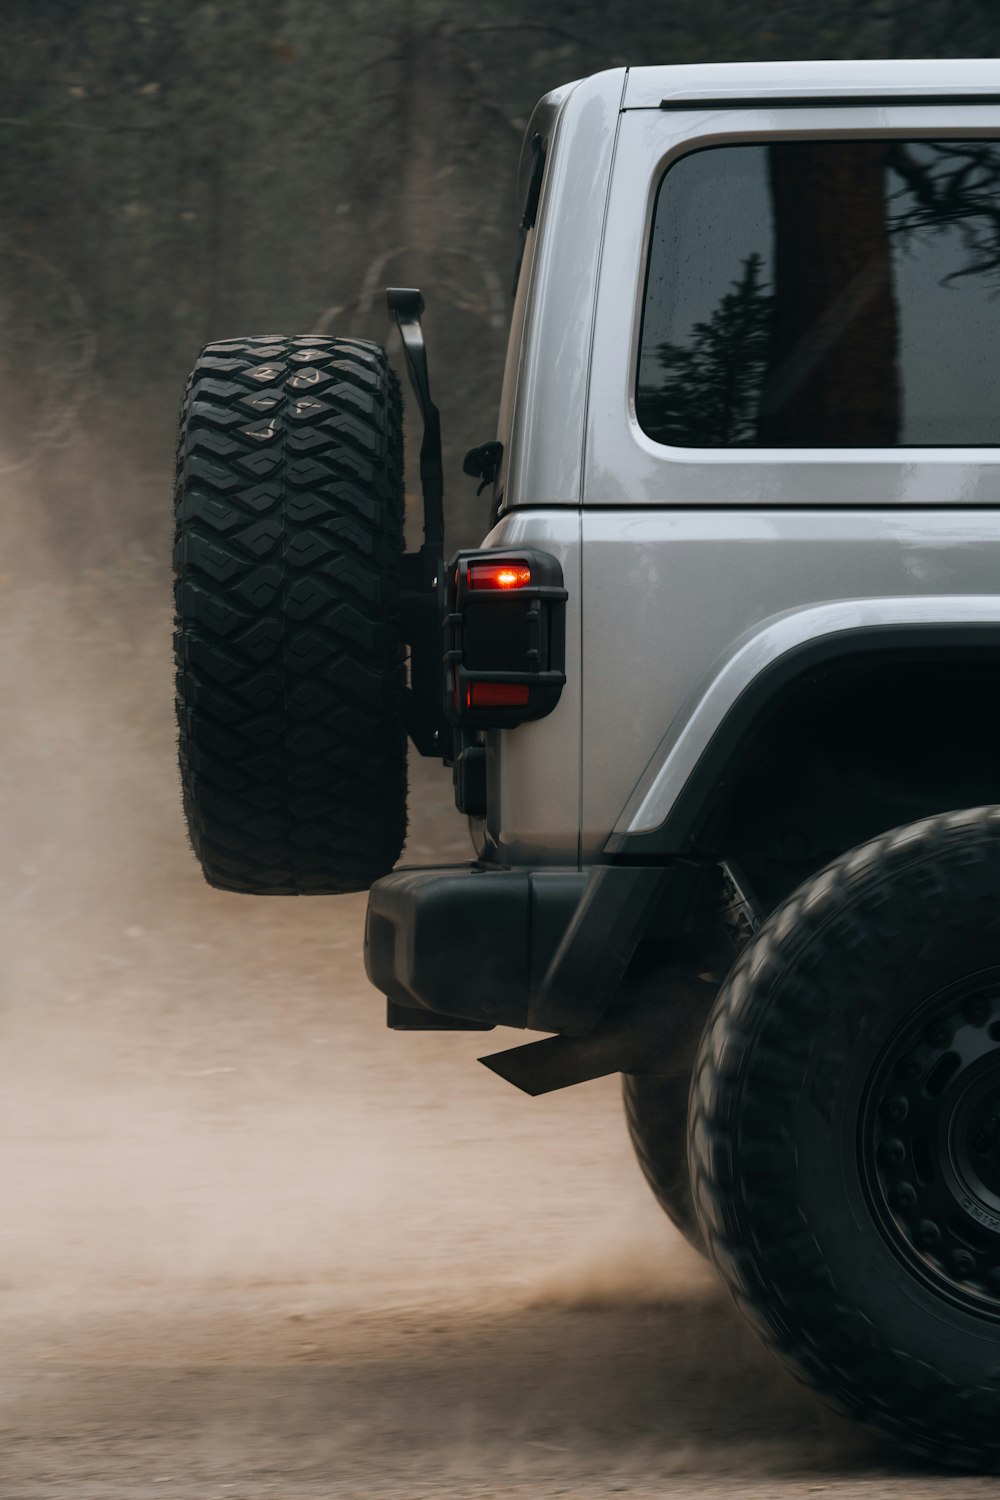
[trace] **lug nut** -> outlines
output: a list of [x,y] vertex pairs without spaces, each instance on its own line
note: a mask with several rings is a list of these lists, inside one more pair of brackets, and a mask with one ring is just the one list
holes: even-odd
[[963,1014],[968,1022],[978,1026],[984,1024],[990,1013],[990,1008],[988,1002],[981,998],[974,998],[967,1001],[963,1008]]
[[901,1060],[898,1066],[899,1076],[904,1080],[912,1082],[921,1077],[924,1070],[923,1065],[916,1056],[912,1055]]
[[898,1123],[904,1119],[908,1112],[908,1100],[903,1094],[894,1094],[888,1096],[883,1100],[882,1107],[883,1116],[890,1121]]
[[904,1144],[900,1139],[893,1137],[885,1137],[878,1143],[878,1157],[883,1164],[890,1167],[901,1166],[905,1159],[906,1153]]
[[904,1210],[910,1208],[916,1202],[917,1194],[913,1184],[905,1180],[897,1184],[892,1194],[892,1200],[896,1207]]
[[963,1278],[969,1278],[975,1269],[975,1258],[971,1253],[965,1250],[959,1249],[953,1252],[950,1258],[952,1268],[955,1274]]
[[953,1034],[952,1029],[945,1021],[936,1021],[927,1026],[925,1034],[931,1044],[938,1047],[944,1047],[951,1043]]
[[939,1227],[933,1220],[925,1219],[920,1221],[916,1236],[917,1241],[924,1249],[934,1249],[941,1241],[941,1232]]

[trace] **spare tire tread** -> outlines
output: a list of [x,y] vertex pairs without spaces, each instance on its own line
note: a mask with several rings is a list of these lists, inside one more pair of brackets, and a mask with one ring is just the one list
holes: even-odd
[[402,725],[404,667],[399,615],[400,561],[403,545],[403,494],[400,390],[383,352],[377,345],[325,336],[268,337],[215,342],[202,353],[185,392],[177,454],[175,565],[177,704],[183,796],[191,840],[209,882],[224,889],[267,895],[364,890],[395,863],[405,836],[405,736]]

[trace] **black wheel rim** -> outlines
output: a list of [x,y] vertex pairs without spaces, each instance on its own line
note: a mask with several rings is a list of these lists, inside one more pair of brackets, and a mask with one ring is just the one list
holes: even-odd
[[907,1019],[884,1047],[870,1080],[862,1118],[860,1152],[865,1187],[880,1227],[899,1258],[938,1294],[979,1314],[1000,1318],[1000,969],[973,975],[936,994]]

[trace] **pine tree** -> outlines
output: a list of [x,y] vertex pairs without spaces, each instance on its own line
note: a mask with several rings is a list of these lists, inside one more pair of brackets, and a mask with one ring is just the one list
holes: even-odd
[[664,373],[659,385],[640,387],[638,399],[639,421],[648,434],[660,442],[688,446],[731,446],[755,442],[760,395],[769,353],[773,300],[761,278],[762,258],[755,252],[742,261],[742,273],[708,320],[696,323],[686,344],[663,342],[657,349],[657,362]]

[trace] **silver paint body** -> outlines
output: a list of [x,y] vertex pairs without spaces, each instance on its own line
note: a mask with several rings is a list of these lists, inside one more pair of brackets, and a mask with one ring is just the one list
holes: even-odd
[[[893,95],[1000,92],[995,64],[988,61],[909,61],[617,69],[566,87],[542,101],[528,130],[542,132],[548,147],[537,234],[530,235],[512,326],[499,426],[506,459],[498,483],[500,518],[485,545],[541,547],[561,558],[568,590],[567,686],[557,710],[546,720],[491,735],[489,833],[502,859],[515,864],[579,864],[599,860],[622,834],[657,827],[737,694],[785,651],[825,635],[875,624],[1000,621],[1000,448],[797,450],[674,449],[652,442],[635,422],[634,389],[647,250],[657,187],[669,163],[692,149],[722,142],[815,136],[1000,136],[1000,106],[986,102],[891,103]],[[692,107],[661,110],[661,99]]]

